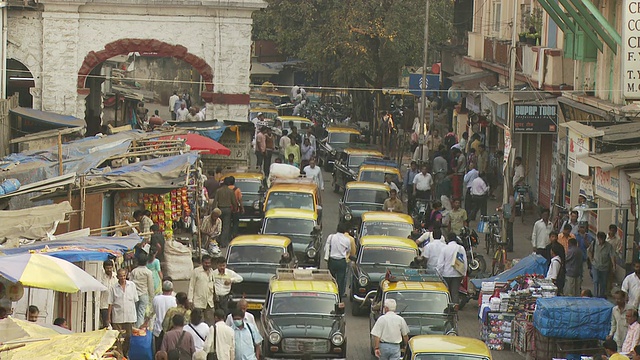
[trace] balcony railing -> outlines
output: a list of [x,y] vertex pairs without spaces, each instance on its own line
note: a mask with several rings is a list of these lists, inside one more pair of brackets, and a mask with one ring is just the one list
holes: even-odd
[[[501,40],[493,38],[484,38],[484,61],[508,67],[510,64],[510,54],[511,40]],[[522,48],[519,43],[516,46],[516,71],[522,71]]]

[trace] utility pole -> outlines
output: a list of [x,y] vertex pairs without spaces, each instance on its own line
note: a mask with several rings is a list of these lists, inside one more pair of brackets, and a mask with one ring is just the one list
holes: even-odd
[[426,121],[426,100],[427,78],[428,52],[429,26],[429,16],[430,0],[425,0],[426,6],[425,17],[424,40],[424,47],[423,62],[422,75],[421,98],[420,121],[419,146],[420,146],[420,158],[424,163],[424,144],[426,139],[424,139],[424,128]]
[[[514,97],[516,64],[517,50],[516,46],[517,42],[517,22],[519,1],[514,1],[513,17],[512,24],[512,42],[510,50],[509,94],[507,125],[508,128],[505,132],[505,140],[504,159],[507,161],[503,169],[505,169],[503,176],[503,204],[509,203],[509,197],[515,192],[512,187],[511,176],[513,169],[511,156],[512,148],[512,139],[514,127]],[[506,220],[502,222],[502,238],[507,240]],[[515,209],[511,209],[511,216],[515,216]]]

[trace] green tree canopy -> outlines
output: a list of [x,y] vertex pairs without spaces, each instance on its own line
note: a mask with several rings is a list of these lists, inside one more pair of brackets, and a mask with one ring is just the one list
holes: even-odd
[[[401,67],[407,65],[422,65],[425,0],[268,0],[268,7],[254,14],[253,39],[274,40],[284,55],[305,61],[307,70],[321,72],[334,83],[378,88],[396,85]],[[432,0],[430,11],[430,52],[436,52],[438,46],[447,43],[452,33],[453,0]]]

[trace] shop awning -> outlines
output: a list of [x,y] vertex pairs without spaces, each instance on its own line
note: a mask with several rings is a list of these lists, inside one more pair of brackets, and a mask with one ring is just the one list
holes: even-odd
[[508,94],[500,93],[489,93],[484,95],[486,96],[486,97],[497,105],[501,105],[505,104],[509,102],[509,96]]
[[467,84],[469,85],[473,85],[472,88],[477,88],[477,85],[471,83],[477,83],[486,78],[487,86],[492,86],[497,84],[496,74],[492,72],[488,71],[481,71],[467,74],[456,75],[448,77],[455,85],[463,85]]
[[[588,114],[583,118],[569,118],[573,121],[586,122],[615,122],[616,118],[615,114],[609,112],[577,101],[575,101],[564,96],[562,96],[557,98],[559,105],[568,106],[579,110]],[[591,115],[594,115],[599,118],[594,119]]]
[[85,120],[67,115],[63,115],[51,112],[38,110],[30,108],[18,107],[16,108],[10,109],[10,113],[32,121],[55,127],[82,127],[86,126]]
[[577,121],[571,121],[559,124],[560,127],[564,127],[569,129],[577,133],[583,137],[590,138],[599,137],[605,135],[604,131],[595,128],[581,123]]
[[638,163],[640,158],[640,150],[635,149],[633,150],[617,151],[606,153],[596,154],[592,154],[587,157],[582,158],[579,160],[592,167],[599,167],[606,171],[620,167]]
[[539,3],[557,25],[566,33],[570,32],[575,34],[578,31],[582,31],[596,46],[602,52],[603,50],[603,42],[615,53],[617,53],[617,44],[622,45],[622,40],[620,35],[601,13],[597,7],[589,0],[538,0]]
[[629,123],[607,126],[598,129],[604,131],[603,142],[612,142],[628,140],[640,138],[640,122],[629,122]]

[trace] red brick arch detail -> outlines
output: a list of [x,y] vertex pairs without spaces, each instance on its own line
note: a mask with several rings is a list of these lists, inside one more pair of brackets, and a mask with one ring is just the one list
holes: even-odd
[[79,94],[88,93],[88,89],[84,88],[87,77],[94,68],[105,61],[115,56],[128,54],[131,52],[147,52],[156,53],[161,56],[172,57],[183,60],[195,68],[201,75],[205,85],[207,92],[213,92],[213,71],[210,65],[203,59],[193,54],[189,53],[187,48],[181,45],[172,45],[165,42],[153,39],[121,39],[105,45],[104,49],[96,52],[92,51],[87,54],[78,72],[77,87]]

